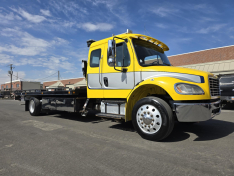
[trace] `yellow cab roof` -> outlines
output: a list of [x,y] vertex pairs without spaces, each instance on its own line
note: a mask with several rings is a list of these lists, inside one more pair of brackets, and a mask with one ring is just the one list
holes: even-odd
[[[167,45],[160,41],[152,37],[140,34],[124,33],[122,34],[117,35],[114,37],[125,38],[136,38],[144,40],[152,43],[162,48],[164,52],[169,50],[169,47]],[[92,43],[90,47],[93,47],[99,45],[103,43],[105,43],[109,40],[112,40],[113,38],[113,36],[111,37],[97,41]]]

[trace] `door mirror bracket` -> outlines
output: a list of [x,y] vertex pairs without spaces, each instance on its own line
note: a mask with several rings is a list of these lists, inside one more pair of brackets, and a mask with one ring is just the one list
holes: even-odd
[[126,73],[128,69],[127,68],[123,68],[122,67],[121,72]]

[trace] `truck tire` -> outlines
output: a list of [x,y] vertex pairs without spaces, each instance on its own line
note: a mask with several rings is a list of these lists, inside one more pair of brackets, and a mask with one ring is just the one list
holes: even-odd
[[174,125],[174,119],[172,111],[169,105],[163,100],[159,98],[155,97],[147,97],[140,99],[135,105],[133,109],[132,116],[132,122],[135,129],[141,137],[146,139],[155,141],[159,141],[165,138],[172,132]]
[[30,115],[35,116],[39,115],[41,112],[41,105],[40,100],[39,100],[36,98],[32,97],[29,102],[29,111]]

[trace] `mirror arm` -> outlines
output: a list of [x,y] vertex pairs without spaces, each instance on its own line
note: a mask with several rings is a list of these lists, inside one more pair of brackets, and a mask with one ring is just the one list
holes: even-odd
[[125,41],[127,44],[128,40],[129,39],[125,39],[117,37],[114,36],[113,39],[114,41],[114,38],[120,39]]
[[114,59],[114,69],[117,71],[121,71],[123,70],[119,70],[115,68],[115,57]]

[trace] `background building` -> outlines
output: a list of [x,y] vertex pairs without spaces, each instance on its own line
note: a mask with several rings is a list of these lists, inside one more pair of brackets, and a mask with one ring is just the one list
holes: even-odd
[[82,87],[86,86],[86,81],[84,77],[79,78],[68,79],[60,80],[52,81],[44,82],[43,85],[43,89],[49,89],[58,88],[62,88],[66,87],[74,89],[74,88],[78,87]]
[[230,45],[232,46],[227,46],[223,47],[215,48],[204,50],[187,53],[170,56],[168,57],[170,61],[173,66],[177,66],[189,68],[196,69],[213,73],[220,76],[223,75],[229,75],[234,74],[234,45]]
[[[12,88],[13,92],[15,90],[23,90],[36,89],[40,89],[41,87],[41,83],[39,82],[27,81],[16,80],[12,81]],[[11,82],[6,82],[5,84],[1,84],[1,90],[4,91],[10,90],[11,84]]]

